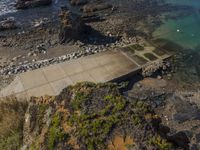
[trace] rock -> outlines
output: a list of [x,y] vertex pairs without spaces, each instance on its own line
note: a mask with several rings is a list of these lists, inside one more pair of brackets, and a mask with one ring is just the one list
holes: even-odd
[[180,147],[186,149],[184,150],[188,149],[189,150],[189,143],[190,143],[189,139],[186,134],[185,132],[181,131],[175,134],[170,137],[170,141],[173,141],[174,144]]
[[30,52],[26,55],[29,57],[33,55],[33,54],[34,53]]
[[86,30],[86,24],[85,26],[81,18],[81,17],[69,11],[66,7],[62,7],[59,15],[60,19],[60,29],[59,40],[61,44],[66,43],[64,42],[69,43],[71,41],[77,41],[82,35]]
[[9,18],[4,19],[6,20],[0,21],[0,31],[5,30],[16,29],[17,27],[15,19],[13,17],[9,17]]
[[176,122],[181,123],[182,123],[186,121],[195,120],[200,120],[200,111],[196,105],[191,103],[187,101],[185,101],[187,100],[182,98],[184,97],[180,97],[175,95],[176,96],[171,97],[167,105],[166,110],[169,112],[171,112],[172,118],[170,118]]
[[15,61],[19,58],[16,57],[15,56],[12,60],[13,61]]
[[157,78],[158,79],[160,79],[158,80],[162,79],[162,76],[158,75]]
[[107,9],[112,8],[112,5],[104,3],[97,4],[95,3],[89,3],[91,4],[87,4],[83,6],[82,11],[85,13],[89,13],[97,11],[99,11]]
[[52,2],[52,0],[18,0],[16,3],[15,7],[18,9],[25,9],[33,7],[37,7],[41,6],[50,5]]
[[73,6],[74,5],[78,6],[86,4],[88,1],[86,0],[70,0],[70,2]]
[[36,46],[37,49],[36,52],[41,53],[45,51],[46,51],[45,43],[44,45],[43,43]]

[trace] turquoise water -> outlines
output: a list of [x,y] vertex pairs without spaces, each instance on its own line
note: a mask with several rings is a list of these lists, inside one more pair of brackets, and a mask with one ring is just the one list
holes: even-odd
[[[194,7],[193,11],[187,16],[181,17],[174,19],[165,20],[163,25],[160,26],[153,34],[153,36],[155,39],[160,38],[169,40],[174,42],[177,44],[178,44],[187,49],[195,49],[199,50],[200,48],[200,1],[198,0],[167,0],[168,2],[169,3],[177,5],[186,5]],[[187,11],[192,11],[190,10],[189,10]]]

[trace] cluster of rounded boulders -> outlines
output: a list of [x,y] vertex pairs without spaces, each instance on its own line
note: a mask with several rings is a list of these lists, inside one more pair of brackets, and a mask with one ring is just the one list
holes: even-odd
[[50,5],[52,2],[52,0],[17,0],[15,7],[18,9],[25,9],[33,7],[37,7],[41,6]]

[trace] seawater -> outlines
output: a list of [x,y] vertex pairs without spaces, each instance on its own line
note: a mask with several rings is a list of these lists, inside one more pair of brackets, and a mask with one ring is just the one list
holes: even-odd
[[163,25],[162,25],[158,28],[156,30],[153,34],[153,36],[155,39],[159,39],[159,38],[168,40],[173,42],[181,46],[186,49],[191,49],[195,50],[200,51],[200,1],[198,0],[166,0],[168,3],[176,5],[184,5],[191,6],[194,8],[192,12],[190,12],[190,15],[182,16],[179,17],[181,18],[171,19],[165,20]]
[[16,9],[14,7],[15,1],[13,0],[0,0],[0,15],[3,15],[9,13],[16,12]]
[[16,0],[0,0],[0,20],[1,20],[8,17],[14,17],[17,21],[19,23],[23,25],[25,25],[29,26],[29,23],[35,20],[42,18],[56,19],[58,18],[57,15],[59,11],[61,6],[69,6],[69,2],[65,0],[53,0],[53,3],[50,5],[42,7],[33,8],[22,10],[16,10],[14,4],[15,6]]

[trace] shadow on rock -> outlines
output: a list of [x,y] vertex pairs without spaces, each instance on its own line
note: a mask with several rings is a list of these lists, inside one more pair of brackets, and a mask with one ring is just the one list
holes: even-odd
[[107,44],[116,42],[119,38],[117,37],[106,36],[102,34],[98,31],[94,29],[88,25],[86,25],[82,18],[78,15],[69,11],[67,7],[62,7],[59,15],[60,19],[60,27],[59,40],[61,44],[65,44],[71,42],[79,40],[83,42],[88,44],[101,45],[105,45]]

